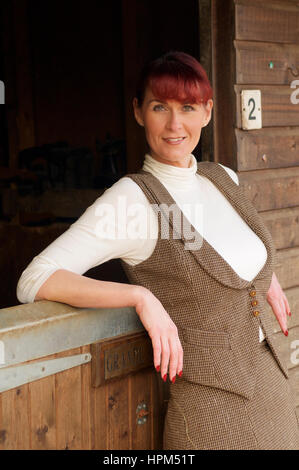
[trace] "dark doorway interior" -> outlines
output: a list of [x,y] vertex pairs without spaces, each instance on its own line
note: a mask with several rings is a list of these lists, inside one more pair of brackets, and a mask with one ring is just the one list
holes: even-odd
[[[138,73],[143,63],[169,50],[182,50],[199,58],[199,23],[198,0],[189,0],[183,4],[178,0],[115,0],[108,2],[89,0],[84,2],[64,0],[27,0],[15,1],[3,0],[0,7],[0,14],[3,22],[2,35],[0,39],[0,78],[5,80],[7,91],[7,102],[0,110],[0,166],[16,171],[26,168],[38,178],[43,178],[39,185],[15,177],[1,182],[2,219],[0,231],[2,250],[1,258],[2,282],[0,290],[1,308],[17,304],[15,290],[18,277],[35,255],[70,226],[68,222],[57,224],[55,209],[63,210],[63,202],[51,208],[54,217],[32,217],[28,213],[20,215],[20,201],[22,196],[30,197],[30,190],[35,202],[28,205],[42,214],[47,210],[42,205],[43,191],[60,190],[63,197],[70,190],[84,190],[84,199],[90,189],[90,203],[112,182],[127,172],[137,170],[142,163],[145,148],[143,132],[134,121],[131,105]],[[110,280],[126,280],[119,265],[114,260],[92,270],[85,275]],[[104,164],[111,153],[116,155],[116,174],[108,179]],[[65,174],[60,163],[72,161]],[[53,171],[53,164],[57,164],[57,154],[61,160]],[[195,153],[200,160],[200,146]],[[49,180],[49,166],[52,172]]]

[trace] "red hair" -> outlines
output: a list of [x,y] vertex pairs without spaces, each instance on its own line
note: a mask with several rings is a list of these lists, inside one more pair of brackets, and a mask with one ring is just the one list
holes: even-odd
[[164,101],[173,99],[183,103],[205,103],[213,97],[213,91],[206,73],[200,63],[193,57],[183,52],[172,51],[165,54],[161,57],[147,64],[143,69],[137,85],[136,96],[139,107],[143,104],[146,88],[149,86],[157,99]]

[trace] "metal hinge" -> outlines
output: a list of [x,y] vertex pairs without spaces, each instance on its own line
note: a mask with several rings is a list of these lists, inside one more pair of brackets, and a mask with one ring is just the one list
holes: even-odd
[[35,381],[68,369],[87,363],[91,361],[91,353],[84,353],[86,354],[81,354],[38,362],[0,368],[0,393],[20,386],[27,383]]

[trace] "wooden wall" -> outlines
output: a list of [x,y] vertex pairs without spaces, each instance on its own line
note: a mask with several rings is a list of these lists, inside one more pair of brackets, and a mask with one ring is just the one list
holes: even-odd
[[[214,159],[234,169],[238,174],[241,185],[246,195],[252,202],[263,218],[273,237],[278,256],[278,261],[275,271],[289,301],[292,317],[288,320],[289,334],[287,340],[283,335],[277,322],[273,315],[273,324],[289,366],[292,385],[296,391],[297,407],[299,414],[299,366],[290,362],[292,340],[299,340],[299,104],[295,105],[291,101],[291,83],[299,72],[299,5],[297,0],[266,0],[262,2],[255,0],[212,0],[213,78],[215,98],[214,125]],[[243,89],[261,89],[262,111],[262,129],[254,130],[243,130],[241,126],[241,109],[240,96]],[[272,60],[273,67],[269,67]]]
[[[163,424],[169,385],[164,383],[153,367],[115,379],[96,388],[91,385],[91,362],[72,368],[1,393],[0,398],[0,450],[56,450],[75,450],[162,449]],[[42,358],[47,360],[79,354],[89,353],[92,346],[88,345]],[[146,424],[137,424],[137,407],[140,402],[147,404],[148,415]],[[26,363],[40,362],[40,358]]]

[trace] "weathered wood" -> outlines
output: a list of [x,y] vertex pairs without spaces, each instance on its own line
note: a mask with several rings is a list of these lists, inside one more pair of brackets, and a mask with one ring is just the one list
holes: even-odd
[[239,129],[235,129],[235,133],[237,144],[237,165],[238,171],[244,171],[264,169],[290,167],[299,165],[298,153],[299,145],[299,127],[277,127],[275,128],[265,128],[257,130],[245,131]]
[[[153,449],[153,444],[151,440],[151,431],[153,416],[153,398],[151,395],[151,377],[153,373],[153,368],[149,368],[142,374],[134,374],[130,377],[131,399],[131,414],[130,419],[131,423],[130,426],[132,430],[132,438],[131,449]],[[147,420],[143,423],[138,424],[138,417],[141,421],[143,419]],[[137,410],[138,406],[146,405],[146,407]]]
[[[234,44],[236,52],[236,83],[239,84],[289,85],[296,77],[292,74],[289,68],[293,69],[294,73],[297,74],[299,67],[299,45],[252,41],[244,41],[234,40]],[[271,61],[274,64],[272,69],[270,65]]]
[[94,399],[93,403],[94,409],[94,418],[95,428],[94,426],[95,433],[94,437],[95,447],[93,447],[97,450],[104,450],[109,449],[108,422],[108,395],[109,391],[108,388],[108,384],[104,385],[104,386],[96,388],[92,387],[93,391]]
[[265,211],[273,209],[277,209],[286,208],[299,205],[299,167],[292,167],[288,168],[263,170],[265,171],[259,170],[247,172],[242,172],[238,173],[240,184],[242,187],[246,196],[250,199],[258,211]]
[[291,94],[295,91],[288,86],[282,85],[270,86],[272,85],[235,85],[237,114],[237,119],[236,124],[238,128],[242,129],[241,114],[242,116],[241,101],[241,91],[245,89],[257,89],[261,91],[262,117],[262,128],[278,126],[282,127],[285,126],[299,126],[299,106],[291,102]]
[[[82,431],[81,424],[81,367],[75,367],[73,368],[59,373],[55,375],[56,395],[56,415],[57,437],[57,449],[73,450],[81,448]],[[76,354],[80,354],[80,348],[78,348],[65,352],[64,356]]]
[[[276,264],[275,268],[275,272],[280,283],[283,289],[290,288],[298,284],[299,274],[299,246],[292,248],[288,248],[280,250],[277,250]],[[299,298],[299,292],[298,294],[298,300]],[[299,307],[298,310],[299,313]]]
[[91,363],[92,379],[92,385],[95,387],[101,386],[107,382],[128,374],[153,365],[153,353],[151,340],[146,332],[141,332],[130,336],[126,335],[98,342],[91,345],[91,349],[92,359]]
[[287,208],[279,210],[261,212],[260,214],[264,222],[271,234],[276,248],[281,249],[299,246],[299,206],[294,208]]
[[299,43],[299,7],[298,2],[290,2],[286,0],[282,1],[265,1],[261,2],[257,0],[235,0],[236,8],[236,39],[241,40],[267,41],[271,42],[290,43]]
[[[33,382],[29,384],[30,394],[30,402],[31,412],[30,414],[31,448],[35,450],[52,450],[56,449],[56,424],[55,401],[56,394],[55,385],[55,376],[53,375]],[[59,356],[55,354],[47,357],[47,360],[53,359]]]
[[28,392],[29,384],[26,384],[20,387],[2,393],[2,421],[0,425],[0,429],[2,430],[3,441],[2,448],[7,450],[28,449],[30,448],[30,417],[29,396]]
[[131,387],[129,388],[130,379],[126,378],[121,378],[117,381],[110,382],[107,386],[108,398],[108,411],[107,415],[108,423],[108,428],[106,432],[108,433],[108,449],[114,450],[119,449],[131,449],[131,443],[130,432],[132,424],[130,418],[132,404],[129,397],[131,393]]

